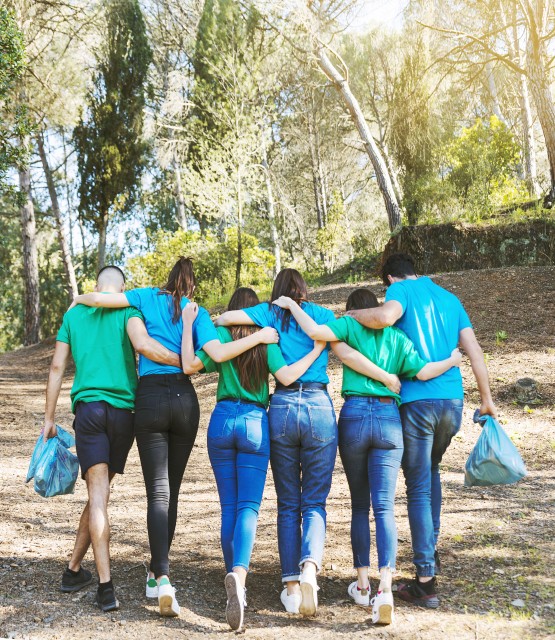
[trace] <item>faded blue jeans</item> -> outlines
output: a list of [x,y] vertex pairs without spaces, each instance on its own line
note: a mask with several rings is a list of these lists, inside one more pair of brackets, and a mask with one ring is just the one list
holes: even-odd
[[325,538],[326,522],[326,501],[330,490],[337,449],[337,430],[335,412],[329,395],[326,390],[301,389],[297,390],[277,390],[270,403],[269,418],[271,445],[271,463],[278,503],[278,544],[283,582],[299,580],[302,564],[310,560],[321,570]]
[[446,450],[461,426],[463,403],[461,399],[423,400],[403,404],[400,409],[403,428],[404,446],[402,466],[405,477],[409,521],[413,548],[413,560],[418,576],[426,577],[435,575],[434,554],[440,531],[440,519],[442,495],[439,465]]
[[385,567],[395,568],[397,549],[397,533],[394,515],[394,503],[396,484],[403,452],[403,435],[399,411],[394,400],[388,398],[389,403],[381,402],[379,398],[370,396],[348,396],[341,410],[339,420],[339,449],[351,493],[351,540],[354,568],[370,567],[370,533],[369,514],[371,504],[374,513],[378,562],[378,569]]
[[234,567],[241,567],[248,570],[256,533],[258,515],[264,489],[269,459],[269,438],[267,412],[261,407],[236,400],[224,400],[217,403],[210,420],[207,436],[208,450],[210,460],[216,480],[221,506],[221,542],[227,573]]

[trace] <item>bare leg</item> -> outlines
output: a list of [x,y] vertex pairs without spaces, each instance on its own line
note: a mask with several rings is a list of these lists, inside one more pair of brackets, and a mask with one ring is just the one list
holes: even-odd
[[383,591],[390,592],[392,585],[392,572],[390,567],[382,567],[380,570],[380,582],[378,590]]
[[244,588],[246,583],[247,571],[247,570],[242,567],[233,567],[233,573],[237,574],[242,587]]
[[369,585],[369,577],[368,579],[369,567],[361,567],[357,569],[357,575],[358,579],[357,584],[360,589],[367,589]]
[[76,572],[80,570],[81,563],[90,545],[89,522],[89,501],[87,503],[80,518],[75,544],[69,564],[69,569]]
[[295,594],[299,594],[299,596],[301,592],[300,589],[300,585],[299,581],[289,581],[287,582],[286,583],[287,589],[287,593],[288,595]]
[[[76,572],[79,571],[82,561],[88,550],[91,543],[89,528],[89,502],[88,500],[81,515],[75,543],[71,558],[69,562],[69,569]],[[110,483],[115,476],[115,472],[109,472]]]
[[86,478],[89,497],[89,530],[95,561],[100,583],[105,583],[110,581],[109,539],[110,535],[107,508],[110,492],[110,481],[107,463],[92,466],[86,473]]

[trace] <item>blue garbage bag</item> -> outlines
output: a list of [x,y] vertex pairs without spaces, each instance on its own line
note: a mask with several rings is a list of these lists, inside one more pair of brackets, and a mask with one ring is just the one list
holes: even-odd
[[69,447],[73,446],[75,442],[73,437],[59,426],[57,426],[58,435],[44,442],[42,434],[38,437],[31,459],[26,481],[28,482],[34,478],[34,487],[36,492],[43,497],[49,497],[73,493],[78,473],[79,465],[77,457],[69,451]]
[[474,416],[474,421],[483,424],[482,431],[465,465],[465,486],[486,486],[508,484],[513,484],[528,474],[521,456],[513,443],[501,426],[493,417],[488,415],[480,416],[478,409]]

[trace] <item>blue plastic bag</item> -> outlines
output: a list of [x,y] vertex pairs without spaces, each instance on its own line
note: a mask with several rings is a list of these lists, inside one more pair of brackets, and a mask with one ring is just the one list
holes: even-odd
[[527,475],[526,467],[518,451],[513,443],[497,421],[491,416],[479,416],[478,409],[474,416],[474,421],[482,423],[483,429],[465,465],[465,486],[486,486],[508,484],[514,483]]
[[43,497],[49,497],[73,493],[78,473],[79,465],[77,457],[67,449],[75,444],[74,437],[57,425],[58,435],[44,442],[42,434],[38,437],[31,459],[27,476],[26,483],[34,477],[34,487],[36,492]]

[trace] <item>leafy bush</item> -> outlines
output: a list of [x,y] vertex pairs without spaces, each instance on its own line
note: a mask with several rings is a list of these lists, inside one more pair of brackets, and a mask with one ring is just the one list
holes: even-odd
[[[127,270],[131,286],[161,286],[166,282],[169,272],[180,255],[193,258],[197,285],[195,292],[195,300],[205,305],[210,306],[228,297],[234,289],[237,257],[237,230],[234,228],[225,230],[222,241],[213,233],[209,232],[204,235],[197,232],[179,230],[174,233],[161,231],[155,236],[153,252],[128,260]],[[259,247],[257,239],[253,236],[242,233],[242,254],[241,285],[253,287],[256,291],[271,287],[274,259],[273,255]]]

